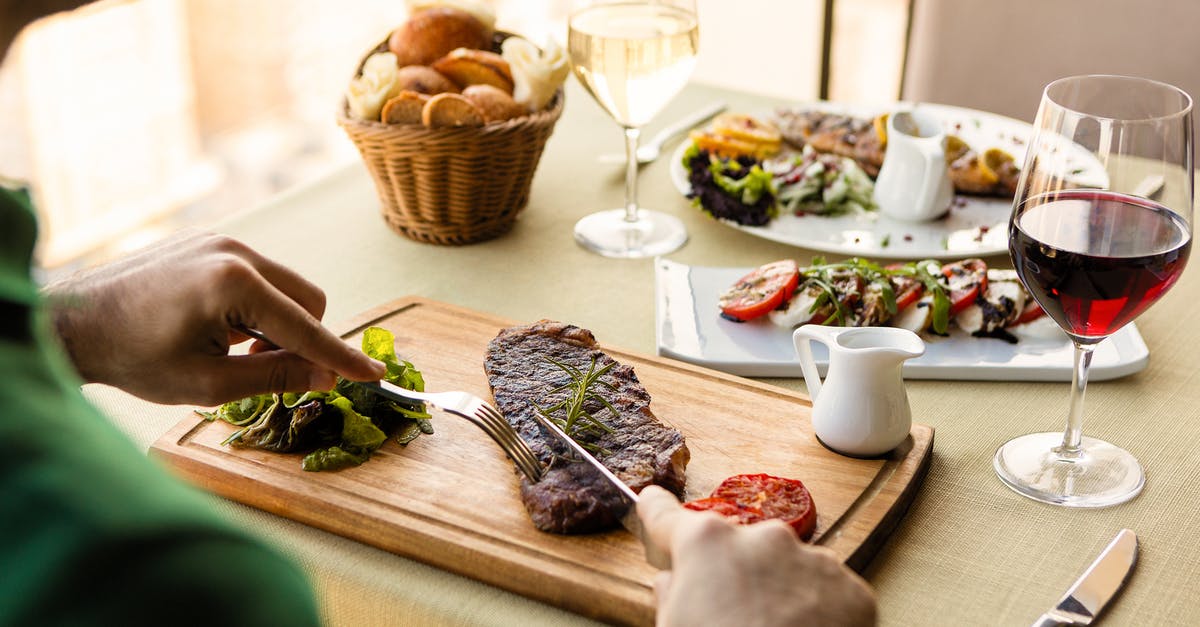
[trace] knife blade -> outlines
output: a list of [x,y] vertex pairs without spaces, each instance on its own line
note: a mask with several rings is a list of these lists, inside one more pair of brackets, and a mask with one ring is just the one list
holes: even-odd
[[1059,625],[1089,625],[1124,585],[1132,572],[1138,556],[1138,542],[1136,534],[1128,529],[1122,529],[1098,557],[1071,587],[1054,608],[1043,614],[1033,623],[1033,627],[1047,627]]
[[671,568],[670,554],[659,547],[646,536],[637,514],[638,497],[635,492],[582,446],[562,430],[557,424],[543,416],[538,412],[533,412],[536,420],[574,453],[583,462],[590,466],[620,493],[626,508],[620,519],[621,525],[642,542],[647,560],[651,565],[663,570]]

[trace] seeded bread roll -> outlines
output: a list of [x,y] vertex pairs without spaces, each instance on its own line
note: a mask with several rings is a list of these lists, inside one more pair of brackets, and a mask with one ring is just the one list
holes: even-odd
[[399,66],[418,65],[428,65],[457,48],[487,48],[491,46],[493,31],[469,13],[455,8],[440,7],[421,10],[392,32],[388,44],[389,50],[396,55]]

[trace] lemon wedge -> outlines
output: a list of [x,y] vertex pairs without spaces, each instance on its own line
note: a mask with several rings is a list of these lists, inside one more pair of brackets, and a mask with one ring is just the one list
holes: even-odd
[[886,147],[888,137],[887,128],[887,124],[889,117],[889,113],[884,113],[874,118],[873,123],[873,127],[879,141],[881,147]]

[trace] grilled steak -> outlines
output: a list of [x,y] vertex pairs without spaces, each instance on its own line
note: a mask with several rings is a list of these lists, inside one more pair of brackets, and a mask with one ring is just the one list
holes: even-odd
[[[587,372],[594,361],[597,369],[614,364],[590,389],[596,391],[615,409],[615,415],[599,401],[589,399],[583,407],[612,430],[595,428],[575,432],[576,439],[590,449],[603,464],[636,491],[655,483],[678,494],[683,494],[685,468],[690,456],[681,433],[661,423],[649,409],[650,398],[630,366],[617,364],[600,350],[591,331],[563,323],[545,320],[529,325],[504,329],[489,344],[484,367],[498,408],[549,470],[536,485],[521,477],[521,497],[538,529],[564,534],[595,532],[615,527],[624,508],[618,492],[602,480],[586,463],[570,461],[569,449],[541,427],[534,415],[538,407],[548,408],[572,394],[572,377],[555,362]],[[550,414],[561,419],[565,412],[561,410]]]

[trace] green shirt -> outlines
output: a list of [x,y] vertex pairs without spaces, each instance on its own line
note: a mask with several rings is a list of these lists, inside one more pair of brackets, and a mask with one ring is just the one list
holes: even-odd
[[212,498],[173,479],[138,450],[81,396],[77,377],[49,331],[29,269],[36,229],[27,194],[0,189],[0,625],[106,624],[119,625],[317,625],[315,602],[304,575],[291,563],[214,513]]

